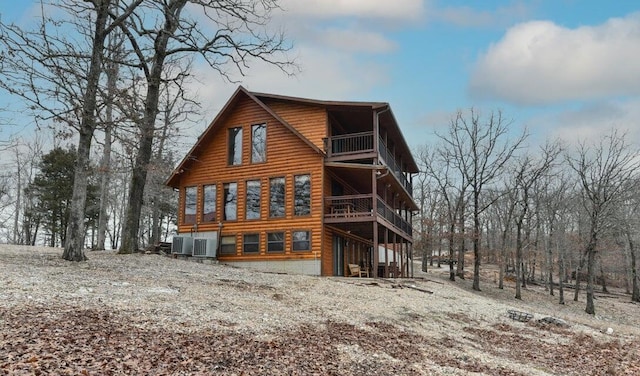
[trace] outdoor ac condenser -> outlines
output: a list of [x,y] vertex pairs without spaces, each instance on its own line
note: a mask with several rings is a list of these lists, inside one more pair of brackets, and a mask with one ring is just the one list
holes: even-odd
[[205,257],[214,258],[217,256],[217,252],[218,242],[217,233],[213,233],[208,237],[204,237],[194,238],[193,245],[193,257]]
[[193,238],[189,236],[174,236],[172,243],[172,254],[191,255],[193,248]]

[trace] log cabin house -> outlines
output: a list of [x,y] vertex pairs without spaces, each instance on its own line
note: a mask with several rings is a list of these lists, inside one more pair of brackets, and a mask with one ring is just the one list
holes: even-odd
[[222,263],[273,271],[329,276],[347,276],[350,264],[357,264],[372,277],[412,277],[412,213],[418,209],[412,197],[412,178],[418,169],[388,103],[326,101],[251,92],[240,86],[197,141],[168,179],[167,184],[179,192],[178,239],[201,238],[212,249],[206,255],[215,256]]

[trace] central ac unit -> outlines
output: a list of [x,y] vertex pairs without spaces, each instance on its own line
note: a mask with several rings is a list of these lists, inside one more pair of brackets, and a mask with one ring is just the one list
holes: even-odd
[[174,236],[172,243],[172,254],[191,255],[193,248],[193,238],[189,236]]
[[193,247],[193,257],[206,257],[215,258],[217,254],[218,241],[217,234],[218,233],[214,233],[212,237],[208,237],[194,238]]

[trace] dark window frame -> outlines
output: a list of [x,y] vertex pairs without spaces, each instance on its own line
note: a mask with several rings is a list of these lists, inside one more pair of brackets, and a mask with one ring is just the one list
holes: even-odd
[[[198,186],[186,186],[184,189],[184,195],[183,218],[183,224],[195,224],[197,216],[197,208]],[[188,190],[194,190],[193,195],[188,194]],[[187,213],[187,209],[192,209],[194,213]],[[193,198],[193,202],[187,200],[192,196]]]
[[[217,184],[205,184],[202,188],[203,195],[202,206],[202,222],[216,222],[217,213]],[[213,200],[208,200],[207,193],[207,188],[213,188]],[[213,212],[207,212],[207,203],[211,203],[213,207]]]
[[[236,255],[237,253],[237,240],[235,235],[227,235],[225,236],[221,236],[220,241],[220,254],[223,255]],[[225,240],[230,240],[228,239],[233,239],[233,243],[225,243]]]
[[[259,233],[245,233],[247,234],[243,234],[243,254],[259,254],[260,252],[260,243],[261,237]],[[247,241],[247,236],[256,236],[258,240],[254,241]],[[255,247],[255,250],[251,250],[249,251],[247,250],[247,246]]]
[[[265,163],[267,160],[267,126],[266,122],[264,123],[253,124],[251,127],[251,163]],[[263,139],[260,141],[261,151],[257,147],[258,143],[256,139],[256,130],[261,130],[262,135]]]
[[240,126],[228,128],[227,143],[227,162],[229,166],[237,166],[242,165],[242,148],[243,128]]
[[[291,233],[291,242],[292,251],[297,252],[307,252],[311,251],[312,247],[312,234],[311,230],[302,229],[300,230],[292,230]],[[296,240],[295,237],[296,233],[306,233],[308,237],[304,240]],[[307,247],[303,249],[296,249],[296,245],[301,243],[306,243]]]
[[[237,182],[228,182],[223,184],[223,208],[222,219],[225,221],[234,221],[238,220],[238,186]],[[230,189],[232,185],[235,186],[235,200],[229,202],[228,197],[230,194]],[[235,201],[235,208],[233,212],[234,218],[229,218],[230,213],[228,210],[228,205]]]
[[[245,220],[257,220],[261,219],[262,201],[261,192],[262,194],[262,183],[261,179],[250,179],[245,181]],[[249,196],[250,186],[249,188],[250,183],[258,183],[257,208],[257,217],[249,215],[254,212],[253,209],[250,213],[250,207],[255,209],[255,205],[250,205],[251,201]]]
[[[279,176],[277,177],[273,177],[269,179],[269,218],[275,219],[286,218],[286,176]],[[273,182],[277,180],[282,180],[282,198],[280,202],[279,197],[273,197],[278,193],[273,190],[274,186]]]
[[[276,231],[272,232],[268,232],[266,238],[266,247],[267,253],[284,253],[285,249],[285,243],[286,235],[284,231]],[[280,234],[281,239],[272,240],[272,236]]]
[[[302,174],[294,175],[294,193],[293,206],[294,216],[307,216],[311,215],[311,199],[312,195],[311,178],[311,174],[307,173],[308,174]],[[307,177],[308,188],[306,197],[299,197],[298,179],[302,177]],[[306,200],[305,205],[299,205],[299,201]]]

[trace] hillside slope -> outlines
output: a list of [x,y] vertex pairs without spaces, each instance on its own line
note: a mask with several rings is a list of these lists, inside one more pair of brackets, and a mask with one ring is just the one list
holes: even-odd
[[[541,288],[525,289],[522,302],[513,299],[513,289],[499,290],[489,281],[482,281],[483,292],[471,292],[468,281],[448,282],[443,271],[420,273],[417,279],[399,280],[317,277],[263,273],[220,265],[203,264],[156,255],[118,255],[112,252],[90,252],[86,263],[63,262],[59,248],[0,246],[0,374],[65,374],[108,375],[133,374],[173,375],[439,375],[640,375],[640,306],[628,302],[628,297],[602,297],[596,302],[597,317],[583,314],[584,303],[570,300],[562,307]],[[510,319],[507,310],[517,310],[534,315],[527,324]],[[543,316],[563,319],[570,327],[537,323]]]

